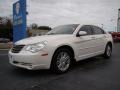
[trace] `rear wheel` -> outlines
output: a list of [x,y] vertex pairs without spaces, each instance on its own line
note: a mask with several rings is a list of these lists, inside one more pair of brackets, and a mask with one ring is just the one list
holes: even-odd
[[67,69],[69,69],[71,65],[71,61],[73,57],[72,58],[72,54],[68,49],[62,48],[61,48],[57,50],[54,55],[52,60],[51,67],[52,71],[56,72],[57,73],[63,73],[67,71],[69,70]]
[[107,44],[105,50],[104,57],[106,58],[110,58],[112,53],[112,46],[109,44]]

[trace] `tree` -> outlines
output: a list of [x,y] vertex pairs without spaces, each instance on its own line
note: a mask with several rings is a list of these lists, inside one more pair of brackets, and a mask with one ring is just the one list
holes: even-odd
[[[12,38],[13,30],[13,26],[11,20],[12,19],[1,17],[0,18],[0,23],[1,21],[0,26],[0,38],[9,38],[10,40],[14,39]],[[4,23],[3,19],[7,19],[6,20]]]
[[37,29],[38,27],[39,26],[35,23],[34,22],[31,26],[32,29]]

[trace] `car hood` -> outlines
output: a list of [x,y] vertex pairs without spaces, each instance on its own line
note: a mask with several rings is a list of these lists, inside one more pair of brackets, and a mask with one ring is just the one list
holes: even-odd
[[20,40],[15,43],[15,45],[27,45],[36,43],[44,41],[52,42],[50,41],[54,42],[52,41],[56,42],[54,41],[59,40],[61,41],[63,39],[67,39],[71,37],[72,36],[74,35],[44,35],[42,36],[37,36],[24,39]]

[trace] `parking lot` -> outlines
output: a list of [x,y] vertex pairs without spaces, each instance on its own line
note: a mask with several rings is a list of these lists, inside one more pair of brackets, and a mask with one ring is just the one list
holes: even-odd
[[20,69],[14,67],[9,64],[7,55],[7,51],[0,51],[0,90],[120,90],[120,43],[117,43],[114,45],[113,52],[111,59],[105,59],[102,57],[96,57],[81,61],[77,63],[72,67],[70,71],[64,74],[58,75],[52,73],[48,70],[43,70],[31,71]]

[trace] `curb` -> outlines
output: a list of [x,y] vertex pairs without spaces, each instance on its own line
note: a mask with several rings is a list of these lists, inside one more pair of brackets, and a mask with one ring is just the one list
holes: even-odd
[[0,49],[0,51],[7,51],[11,49],[9,49]]

